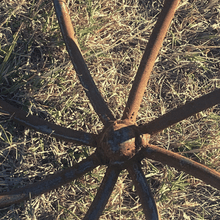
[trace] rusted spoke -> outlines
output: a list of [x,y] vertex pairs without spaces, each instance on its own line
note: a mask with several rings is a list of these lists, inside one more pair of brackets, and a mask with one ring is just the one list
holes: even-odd
[[111,194],[118,177],[119,173],[120,173],[120,169],[119,169],[115,166],[112,166],[108,167],[104,178],[94,200],[91,205],[89,209],[84,218],[84,220],[94,220],[99,219],[99,217],[102,213],[109,198]]
[[146,87],[158,53],[162,45],[163,40],[166,34],[170,24],[180,0],[165,0],[164,6],[159,16],[148,43],[143,56],[135,78],[132,88],[130,92],[129,96],[123,115],[122,119],[128,119],[133,122],[137,121],[136,120],[137,113],[139,109],[144,93]]
[[139,195],[146,218],[146,220],[155,220],[160,219],[158,211],[153,197],[150,189],[147,183],[143,172],[139,163],[140,162],[132,162],[127,168],[128,172],[132,179],[137,191],[138,195]]
[[82,161],[74,166],[66,169],[65,170],[49,176],[47,177],[43,180],[39,182],[20,188],[13,190],[12,191],[0,194],[0,207],[2,207],[6,206],[26,200],[42,194],[48,192],[74,180],[75,179],[92,170],[99,165],[98,158],[97,160],[96,154],[93,154],[86,159]]
[[139,126],[139,130],[140,129],[142,133],[148,133],[152,135],[184,119],[208,108],[220,103],[220,89],[218,89],[208,94],[194,100],[178,108],[171,111],[156,119],[152,121],[147,124]]
[[13,120],[23,125],[36,130],[42,133],[47,134],[53,137],[61,139],[67,141],[80,144],[96,147],[96,139],[97,135],[84,132],[80,131],[77,131],[63,127],[48,122],[36,116],[30,115],[28,115],[28,117],[26,112],[13,106],[2,100],[0,100],[0,111],[10,115]]
[[137,155],[135,156],[134,160],[137,159],[139,160],[144,158],[145,157],[155,160],[176,168],[177,169],[181,170],[193,176],[202,180],[207,184],[209,184],[216,188],[220,190],[220,173],[201,164],[178,154],[153,145],[148,145],[146,148],[139,151]]
[[63,37],[69,54],[77,74],[84,89],[94,109],[99,116],[101,120],[104,124],[108,123],[110,120],[114,120],[114,117],[109,109],[97,88],[92,78],[78,46],[77,40],[76,40],[74,31],[66,4],[65,0],[53,0],[57,16]]

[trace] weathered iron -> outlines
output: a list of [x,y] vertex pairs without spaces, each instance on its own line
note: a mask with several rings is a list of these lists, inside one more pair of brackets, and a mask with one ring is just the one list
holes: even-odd
[[146,157],[154,160],[159,161],[164,164],[174,167],[198,178],[202,180],[206,183],[210,185],[211,185],[217,189],[220,189],[220,173],[206,166],[194,161],[190,159],[173,152],[159,147],[154,145],[148,144],[148,145],[134,156],[133,160],[138,160],[142,159]]
[[164,2],[164,6],[159,16],[148,43],[147,45],[141,61],[131,90],[129,96],[123,115],[122,119],[128,119],[135,123],[137,114],[147,85],[149,78],[155,62],[157,56],[162,45],[163,41],[175,12],[180,0],[171,0]]
[[160,219],[159,213],[157,209],[156,204],[153,197],[150,189],[146,181],[145,175],[141,169],[141,166],[138,160],[129,164],[129,166],[127,166],[127,169],[136,188],[138,194],[140,198],[144,213],[145,214],[146,220],[149,220]]
[[96,140],[98,135],[94,134],[92,134],[80,131],[77,131],[56,125],[40,118],[36,116],[30,115],[26,112],[13,106],[6,102],[2,100],[0,100],[0,111],[5,113],[6,115],[10,115],[13,120],[25,126],[40,132],[65,141],[72,142],[85,145],[90,146],[96,147]]
[[111,165],[107,168],[105,176],[102,182],[100,188],[99,188],[95,198],[92,203],[84,218],[84,220],[95,220],[99,219],[99,218],[102,213],[114,187],[116,183],[118,176],[119,175],[121,170],[117,167],[119,166]]
[[220,89],[216,89],[216,90],[203,96],[196,99],[187,103],[184,105],[172,110],[171,111],[152,121],[144,125],[142,125],[138,128],[140,129],[142,133],[148,133],[152,135],[157,133],[168,127],[181,121],[197,113],[213,106],[219,103],[220,97]]
[[99,161],[96,155],[94,154],[90,156],[87,159],[82,161],[74,166],[47,177],[43,180],[39,182],[29,185],[28,186],[16,189],[9,192],[3,193],[0,194],[0,207],[2,207],[6,206],[26,200],[27,200],[31,197],[32,198],[57,188],[76,179],[80,177],[84,174],[92,170],[99,165]]
[[147,145],[150,138],[150,134],[141,134],[137,126],[133,124],[129,121],[123,120],[125,121],[119,120],[115,121],[109,126],[103,130],[99,137],[99,142],[97,150],[99,154],[100,154],[102,159],[102,163],[111,164],[118,164],[123,165],[124,162],[132,158],[142,147]]
[[84,88],[84,90],[92,105],[94,109],[104,124],[108,123],[110,120],[114,120],[114,117],[105,102],[97,88],[93,80],[86,64],[83,58],[76,39],[74,31],[69,14],[68,8],[67,8],[65,0],[53,0],[58,20],[61,30],[70,58],[75,69],[78,77],[81,83]]
[[86,214],[84,219],[98,219],[102,213],[120,173],[122,169],[127,169],[137,190],[147,220],[153,220],[160,219],[156,205],[141,168],[140,162],[144,157],[156,160],[195,176],[216,188],[220,190],[220,173],[201,164],[191,160],[176,153],[149,144],[150,135],[154,135],[160,131],[198,112],[215,105],[220,102],[220,89],[192,101],[146,124],[139,126],[135,124],[137,113],[156,58],[176,9],[181,0],[165,0],[164,7],[159,17],[149,41],[140,64],[134,83],[130,92],[129,96],[122,119],[117,121],[115,119],[98,90],[91,76],[80,51],[75,35],[65,0],[53,0],[61,30],[64,40],[72,62],[82,85],[97,114],[104,125],[103,131],[98,135],[76,131],[52,124],[35,116],[29,116],[23,111],[14,107],[0,99],[0,111],[10,115],[12,119],[24,125],[57,138],[76,143],[96,147],[95,153],[76,165],[58,173],[45,178],[44,180],[28,186],[0,194],[0,207],[8,206],[12,204],[27,200],[30,196],[33,197],[49,191],[78,178],[84,174],[90,171],[99,165],[107,165],[108,167],[104,178],[95,198]]

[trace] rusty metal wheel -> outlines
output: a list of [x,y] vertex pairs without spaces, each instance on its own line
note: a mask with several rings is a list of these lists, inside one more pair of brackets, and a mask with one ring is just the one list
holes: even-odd
[[139,126],[136,123],[136,118],[148,80],[158,53],[169,26],[180,0],[166,0],[145,51],[138,70],[121,120],[116,120],[101,96],[92,78],[81,54],[74,32],[66,5],[65,0],[53,0],[62,33],[65,42],[71,59],[81,83],[94,109],[103,123],[104,127],[101,133],[97,135],[73,130],[58,126],[33,116],[26,117],[26,113],[14,107],[2,100],[0,100],[1,111],[9,113],[14,120],[24,125],[51,136],[75,143],[91,146],[96,148],[95,153],[76,165],[46,178],[42,181],[29,186],[17,189],[10,192],[0,194],[0,207],[6,206],[23,201],[28,199],[30,194],[33,197],[49,191],[69,182],[79,177],[92,170],[99,165],[108,165],[107,171],[95,198],[84,218],[85,219],[98,219],[102,212],[110,196],[119,174],[123,169],[127,169],[134,184],[141,201],[146,218],[150,220],[160,219],[158,211],[155,202],[142,171],[140,161],[144,158],[149,158],[174,167],[198,178],[220,190],[220,173],[205,166],[180,155],[153,145],[149,144],[149,140],[151,136],[172,125],[196,113],[206,109],[219,103],[220,97],[220,89],[192,101],[146,124]]

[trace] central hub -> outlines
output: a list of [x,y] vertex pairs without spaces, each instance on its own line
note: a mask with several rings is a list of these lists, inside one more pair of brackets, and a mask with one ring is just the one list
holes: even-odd
[[141,134],[137,126],[128,121],[116,121],[109,126],[110,127],[104,128],[104,129],[101,135],[100,140],[100,146],[105,157],[111,162],[123,162],[133,157],[141,148],[142,147],[147,145],[149,140],[150,136],[149,134],[144,134],[146,135]]

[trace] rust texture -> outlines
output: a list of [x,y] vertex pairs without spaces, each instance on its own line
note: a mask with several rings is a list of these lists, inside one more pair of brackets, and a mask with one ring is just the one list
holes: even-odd
[[77,74],[78,77],[94,109],[99,116],[101,121],[105,124],[107,124],[110,120],[114,120],[114,117],[105,102],[97,88],[91,76],[87,66],[83,58],[79,48],[77,40],[76,40],[74,31],[65,0],[53,0],[57,16],[63,37],[65,43],[70,57]]
[[149,138],[150,140],[150,134],[142,135],[140,132],[137,126],[133,124],[129,121],[123,121],[119,120],[114,122],[109,126],[103,130],[99,137],[98,148],[99,149],[97,149],[103,159],[104,158],[106,157],[106,162],[104,162],[108,164],[111,163],[119,163],[127,160],[133,157],[144,145],[148,144]]
[[99,163],[95,154],[93,154],[86,159],[82,161],[74,166],[66,169],[55,174],[51,175],[47,177],[43,180],[39,182],[29,185],[28,186],[16,189],[9,192],[3,193],[0,194],[0,207],[3,207],[29,199],[42,194],[50,191],[70,182],[88,172],[93,170],[93,169],[99,165]]
[[211,107],[219,103],[220,101],[220,89],[218,89],[208,94],[194,100],[178,108],[173,110],[154,120],[144,125],[138,127],[142,133],[148,133],[152,135],[157,133],[162,130],[176,123],[181,121],[186,118],[195,114],[201,111]]
[[145,175],[141,169],[140,163],[138,162],[133,162],[128,165],[127,169],[132,180],[134,184],[138,194],[140,198],[144,213],[145,213],[146,219],[147,220],[160,220],[160,217],[157,209],[156,204],[153,197],[150,189],[146,181]]
[[216,188],[220,190],[220,173],[216,171],[190,159],[168,150],[158,147],[154,145],[148,145],[147,147],[143,149],[139,152],[136,155],[133,159],[135,160],[139,160],[145,158],[145,157],[151,159],[158,161],[159,161],[164,164],[174,167],[187,173],[194,176],[195,177],[200,179],[206,183],[211,185]]
[[0,99],[0,111],[10,115],[13,120],[23,125],[32,129],[34,129],[42,133],[47,134],[53,137],[70,142],[86,145],[96,147],[96,141],[97,135],[84,132],[80,131],[77,131],[63,127],[54,124],[44,120],[36,116],[30,115],[24,111],[15,107]]
[[116,166],[109,166],[106,171],[105,177],[104,178],[93,202],[89,209],[84,218],[84,220],[98,220],[103,211],[113,190],[115,184],[116,184],[118,176],[121,170]]
[[57,138],[76,143],[97,147],[96,152],[81,162],[74,166],[50,176],[41,181],[28,186],[0,194],[0,207],[7,206],[47,192],[71,181],[90,171],[99,165],[108,165],[107,171],[95,198],[84,219],[98,219],[102,213],[109,198],[119,175],[122,169],[127,169],[132,179],[140,198],[146,218],[150,220],[160,219],[155,202],[140,166],[140,160],[146,157],[174,167],[198,178],[220,190],[220,173],[201,164],[191,160],[176,153],[149,144],[150,135],[154,134],[194,114],[212,106],[220,102],[220,89],[192,101],[179,108],[175,109],[145,125],[137,126],[135,122],[139,107],[156,58],[172,18],[180,0],[165,0],[164,7],[159,17],[143,56],[123,115],[122,120],[115,121],[114,117],[101,96],[91,76],[80,51],[71,22],[67,7],[64,0],[53,0],[57,16],[66,46],[75,69],[82,85],[96,112],[99,116],[104,125],[103,131],[98,135],[81,132],[61,127],[43,120],[35,116],[31,116],[22,110],[14,107],[0,99],[0,111],[10,115],[12,119],[28,127]]
[[137,113],[139,109],[144,93],[146,87],[152,70],[157,56],[162,45],[163,41],[175,12],[180,0],[166,0],[163,8],[159,16],[148,43],[141,61],[131,90],[129,96],[123,115],[122,119],[128,119],[133,122],[137,121],[136,120]]

